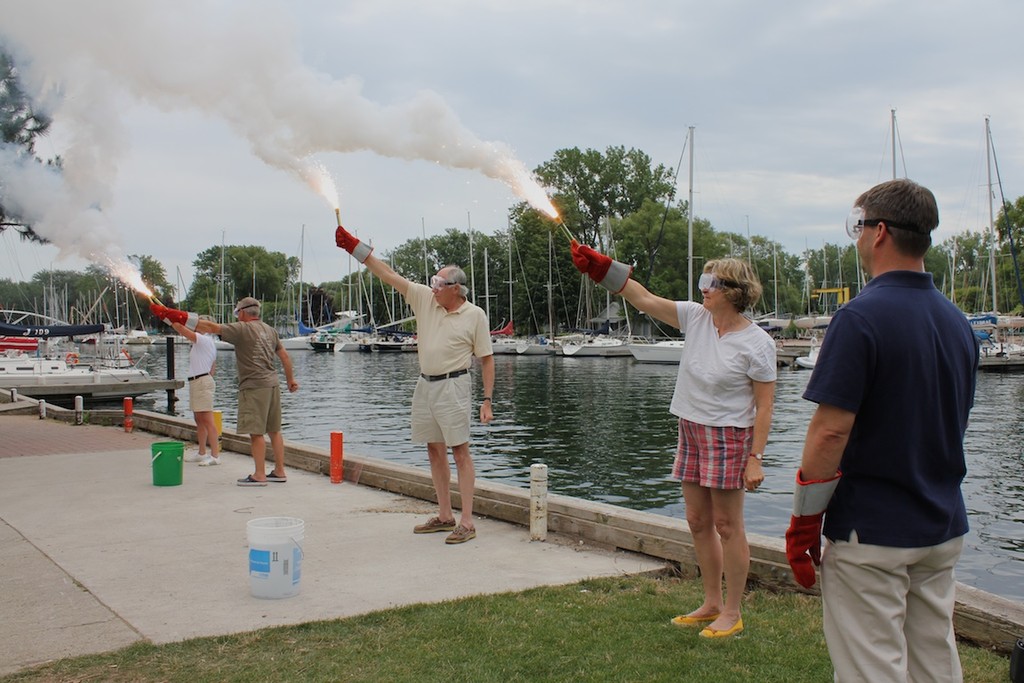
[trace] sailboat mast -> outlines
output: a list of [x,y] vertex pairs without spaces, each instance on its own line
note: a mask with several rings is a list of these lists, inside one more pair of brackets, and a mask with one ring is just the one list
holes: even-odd
[[221,254],[220,273],[218,282],[216,314],[218,323],[223,323],[225,318],[224,313],[224,308],[226,304],[225,271],[225,231],[222,230],[222,245]]
[[488,250],[485,246],[484,255],[484,266],[485,288],[485,314],[489,325],[490,323],[489,302],[490,298],[489,289],[489,280],[488,257]]
[[548,297],[548,303],[549,323],[548,334],[553,338],[555,333],[554,322],[553,293],[553,282],[552,278],[553,270],[552,260],[553,248],[553,233],[548,231],[549,242],[548,257],[548,281],[547,285]]
[[986,116],[985,125],[987,172],[988,194],[989,201],[990,233],[991,240],[989,257],[992,297],[993,313],[998,313],[995,252],[997,242],[994,219],[991,167],[991,142],[990,119]]
[[430,274],[428,266],[427,253],[427,243],[425,233],[425,219],[421,216],[421,230],[423,242],[423,259],[425,280],[424,282],[429,284],[430,280]]
[[[297,333],[300,332],[303,316],[303,312],[304,302],[302,294],[303,286],[303,272],[304,250],[304,225],[302,223],[300,241],[300,262],[299,281],[297,305],[297,319],[299,324],[297,327]],[[313,322],[311,318],[310,322]]]
[[509,315],[508,319],[511,324],[514,320],[513,309],[513,281],[512,258],[512,233],[510,221],[508,223],[508,270],[509,300]]
[[694,125],[688,128],[689,134],[689,183],[688,208],[688,301],[692,302],[694,300],[693,293],[694,282],[693,263],[693,178],[694,158],[693,154],[694,134]]
[[471,225],[471,219],[470,212],[467,210],[467,223],[469,239],[470,263],[469,263],[471,282],[471,301],[475,304],[475,273],[473,247],[473,233]]
[[895,181],[897,177],[896,154],[896,120],[895,115],[896,111],[894,107],[891,110],[891,136],[892,158],[892,177]]
[[774,313],[775,317],[780,318],[778,298],[778,275],[777,244],[773,242],[773,276],[774,284],[773,288],[774,292]]

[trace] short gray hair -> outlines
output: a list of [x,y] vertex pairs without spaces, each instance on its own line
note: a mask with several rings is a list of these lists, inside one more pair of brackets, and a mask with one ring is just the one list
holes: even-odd
[[448,271],[448,279],[459,284],[460,286],[460,294],[463,298],[467,298],[469,289],[466,287],[467,277],[465,271],[460,267],[456,265],[448,265],[443,269]]

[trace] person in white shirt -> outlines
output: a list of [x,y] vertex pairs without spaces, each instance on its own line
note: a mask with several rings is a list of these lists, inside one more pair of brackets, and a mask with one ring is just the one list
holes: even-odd
[[[213,411],[214,396],[216,385],[213,375],[216,358],[216,347],[211,337],[194,331],[179,323],[174,322],[171,327],[190,342],[188,385],[190,408],[193,412],[197,428],[198,461],[201,466],[219,465],[219,438]],[[208,446],[209,453],[205,452]]]
[[575,267],[605,288],[621,296],[648,315],[680,329],[686,337],[670,411],[679,418],[678,447],[672,475],[681,481],[686,513],[704,589],[704,602],[697,609],[671,619],[675,626],[703,627],[699,635],[705,638],[730,637],[742,631],[741,602],[749,569],[750,557],[743,519],[744,491],[754,491],[763,481],[762,459],[770,429],[777,368],[775,343],[768,334],[742,314],[760,299],[762,288],[754,271],[747,262],[730,258],[706,262],[698,284],[704,303],[675,301],[654,295],[630,276],[632,268],[573,240],[572,251]]

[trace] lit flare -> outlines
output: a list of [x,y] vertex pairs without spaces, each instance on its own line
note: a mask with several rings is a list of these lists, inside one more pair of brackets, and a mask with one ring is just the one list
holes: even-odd
[[301,169],[300,174],[310,187],[325,199],[331,207],[336,207],[340,206],[337,188],[334,180],[324,165],[318,162],[309,162]]

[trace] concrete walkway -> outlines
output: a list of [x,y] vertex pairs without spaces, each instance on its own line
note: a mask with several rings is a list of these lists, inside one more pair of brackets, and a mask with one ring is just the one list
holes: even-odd
[[[0,622],[0,675],[62,657],[110,651],[141,640],[160,643],[253,630],[264,627],[351,616],[397,606],[574,582],[585,578],[656,571],[665,565],[648,557],[603,550],[549,535],[548,542],[531,542],[524,527],[482,518],[475,519],[479,538],[459,546],[445,546],[443,534],[413,535],[412,527],[437,511],[433,504],[346,482],[333,486],[325,476],[292,469],[287,482],[254,489],[235,486],[235,480],[251,472],[251,458],[226,452],[219,467],[202,467],[187,462],[181,486],[159,487],[152,485],[151,444],[164,439],[111,427],[76,426],[26,415],[1,415],[0,420]],[[299,595],[277,601],[251,597],[245,522],[256,517],[298,517],[306,524]]]

